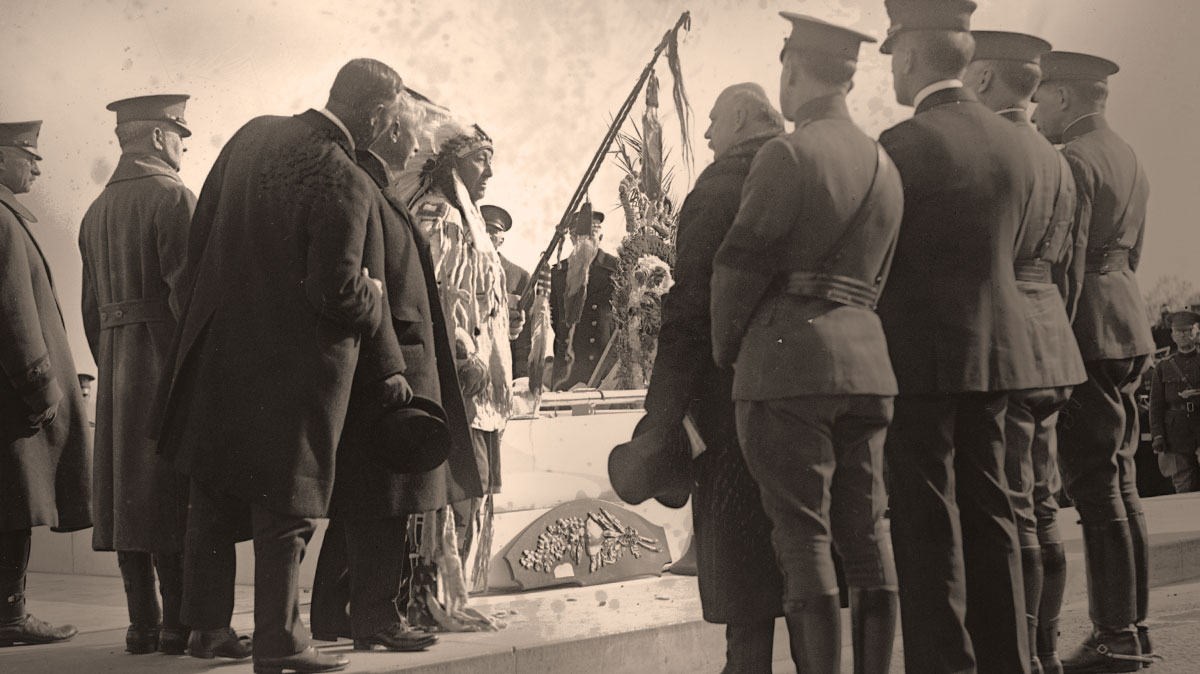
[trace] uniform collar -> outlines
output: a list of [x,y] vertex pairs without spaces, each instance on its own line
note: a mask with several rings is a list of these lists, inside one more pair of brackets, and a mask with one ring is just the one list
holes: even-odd
[[821,97],[807,101],[797,109],[794,115],[794,121],[797,127],[805,123],[822,119],[844,119],[849,120],[850,118],[844,94],[837,93]]
[[1093,131],[1109,128],[1107,122],[1102,113],[1090,113],[1079,118],[1067,125],[1062,134],[1062,141],[1064,145],[1084,135]]
[[913,107],[917,112],[921,112],[921,105],[928,97],[934,93],[945,90],[962,88],[963,84],[961,80],[954,78],[932,82],[918,91],[913,100]]
[[159,157],[147,154],[124,154],[120,157],[117,167],[107,183],[108,186],[118,182],[153,176],[164,176],[181,183],[177,172],[166,161]]
[[28,223],[37,223],[37,218],[26,207],[17,200],[16,196],[7,186],[0,184],[0,203],[3,203],[13,210],[16,214]]

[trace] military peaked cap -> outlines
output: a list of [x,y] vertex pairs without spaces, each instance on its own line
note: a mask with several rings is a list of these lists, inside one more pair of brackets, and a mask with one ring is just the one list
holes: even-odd
[[493,205],[484,205],[480,207],[480,212],[487,226],[491,227],[493,226],[502,231],[506,232],[510,230],[513,224],[512,216],[503,208]]
[[1043,82],[1058,80],[1080,80],[1105,82],[1108,77],[1118,72],[1120,68],[1116,63],[1101,57],[1080,53],[1057,51],[1053,51],[1043,55],[1041,63],[1043,74]]
[[885,7],[891,22],[887,35],[880,47],[880,51],[885,54],[891,54],[895,37],[904,32],[919,30],[938,30],[956,32],[968,32],[970,28],[970,19],[977,6],[973,0],[885,0]]
[[186,125],[184,114],[186,102],[190,96],[185,94],[158,94],[126,98],[107,104],[106,109],[117,113],[117,124],[134,121],[166,121],[175,124],[180,131],[180,136],[185,138],[193,134]]
[[789,50],[803,50],[819,52],[857,62],[860,45],[864,42],[873,43],[878,41],[869,35],[829,23],[817,18],[791,12],[783,11],[779,14],[792,23],[792,33],[785,41],[781,56]]
[[973,60],[1009,60],[1039,65],[1042,55],[1052,50],[1050,43],[1036,36],[1021,33],[1002,31],[972,31],[971,33],[975,40],[975,49]]
[[1169,321],[1171,329],[1186,329],[1196,324],[1200,324],[1200,314],[1187,310],[1174,312],[1170,316]]
[[42,123],[41,119],[36,121],[0,123],[0,146],[18,148],[23,150],[39,161],[43,159],[37,152],[38,137]]

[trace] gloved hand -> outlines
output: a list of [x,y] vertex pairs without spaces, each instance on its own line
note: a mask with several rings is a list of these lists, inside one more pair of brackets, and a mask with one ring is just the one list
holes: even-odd
[[484,391],[489,382],[489,375],[486,365],[474,354],[463,360],[458,362],[457,369],[461,390],[464,396],[469,397],[474,396]]
[[383,407],[403,406],[411,402],[414,394],[410,385],[404,375],[396,373],[377,383],[373,392],[376,398]]
[[1152,439],[1152,448],[1155,453],[1164,453],[1167,449],[1166,445],[1165,438],[1161,436],[1157,436]]
[[27,419],[29,423],[29,428],[34,431],[47,427],[51,424],[57,415],[58,403],[54,403],[40,413],[35,413],[28,415]]

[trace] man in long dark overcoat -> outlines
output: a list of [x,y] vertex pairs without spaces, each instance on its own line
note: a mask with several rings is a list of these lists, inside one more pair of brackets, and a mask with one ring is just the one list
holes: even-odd
[[664,299],[657,354],[647,393],[644,432],[661,439],[690,412],[707,448],[693,463],[692,507],[698,577],[705,620],[726,625],[726,673],[757,674],[770,672],[775,620],[781,613],[782,582],[770,543],[771,525],[762,508],[757,485],[748,472],[738,444],[731,393],[733,372],[712,362],[709,304],[713,257],[732,224],[751,161],[763,144],[783,131],[783,120],[757,85],[743,84],[726,88],[714,104],[707,136],[715,161],[703,171],[680,209],[673,285]]
[[1042,58],[1043,79],[1035,96],[1038,104],[1034,119],[1040,131],[1053,143],[1061,143],[1076,184],[1075,238],[1086,269],[1072,325],[1089,379],[1075,388],[1059,422],[1060,457],[1065,491],[1074,501],[1082,523],[1093,635],[1064,660],[1065,671],[1127,671],[1152,652],[1147,625],[1149,547],[1145,516],[1137,490],[1134,455],[1141,438],[1135,394],[1155,348],[1147,308],[1136,279],[1146,221],[1150,184],[1133,149],[1109,127],[1104,115],[1108,77],[1118,72],[1118,65],[1101,57],[1067,52],[1051,52]]
[[380,186],[377,206],[382,229],[368,235],[364,259],[383,268],[389,320],[362,346],[356,382],[369,382],[401,372],[416,396],[438,404],[443,408],[453,443],[447,463],[424,473],[403,473],[385,468],[371,449],[377,442],[381,405],[377,395],[360,386],[353,391],[341,442],[330,510],[330,524],[321,551],[314,583],[311,616],[314,634],[320,640],[352,635],[357,649],[377,645],[397,651],[419,650],[436,643],[436,636],[409,631],[399,603],[406,549],[407,516],[438,509],[450,503],[483,496],[471,438],[426,237],[413,223],[404,201],[389,186],[390,170],[401,171],[416,142],[412,129],[402,123],[398,143],[384,138],[375,146],[383,153],[358,152],[359,163]]
[[[183,116],[187,95],[153,95],[120,100],[107,107],[117,113],[116,135],[123,151],[115,172],[83,218],[79,240],[83,269],[82,313],[85,331],[98,370],[96,430],[93,469],[93,549],[116,552],[124,584],[130,620],[125,649],[132,653],[184,653],[190,630],[178,620],[182,595],[182,556],[189,481],[164,457],[157,455],[145,411],[152,406],[181,309],[178,288],[186,257],[187,235],[195,197],[178,176],[184,138],[191,135]],[[155,592],[156,569],[162,597],[161,610]]]
[[1035,172],[1034,190],[1028,196],[1014,270],[1026,307],[1025,321],[1042,376],[1041,387],[1010,393],[1005,429],[1007,476],[1021,548],[1023,584],[1030,639],[1032,671],[1062,672],[1057,652],[1058,620],[1066,581],[1066,558],[1057,522],[1058,506],[1055,496],[1061,482],[1056,455],[1056,428],[1059,412],[1070,397],[1072,387],[1088,378],[1071,327],[1066,302],[1078,299],[1084,271],[1082,251],[1076,256],[1073,230],[1075,187],[1071,172],[1061,155],[1040,135],[1026,114],[1040,77],[1040,59],[1052,46],[1036,36],[1002,31],[973,31],[975,52],[964,81],[983,103],[1016,126],[1023,152]]
[[1025,322],[1025,305],[1015,279],[1014,265],[1024,205],[1035,184],[1014,125],[978,102],[960,81],[974,49],[969,27],[974,1],[887,0],[892,29],[881,49],[890,54],[897,101],[915,108],[914,116],[884,132],[879,139],[900,170],[904,188],[904,214],[892,270],[878,306],[900,390],[886,448],[890,479],[891,530],[899,579],[906,670],[931,674],[972,671],[1011,674],[1029,668],[1029,649],[1018,540],[1004,473],[1007,391],[1039,387],[1042,381]]
[[[193,628],[188,650],[196,657],[247,656],[246,648],[228,626],[233,604],[234,542],[249,523],[255,546],[255,636],[253,647],[256,669],[301,668],[305,671],[334,671],[349,663],[344,657],[316,652],[298,615],[298,568],[318,517],[326,516],[332,488],[336,449],[343,427],[361,339],[375,335],[384,314],[381,271],[363,265],[365,232],[373,225],[376,185],[355,163],[354,147],[366,147],[394,128],[404,87],[398,74],[382,62],[358,58],[340,69],[325,108],[290,117],[261,117],[248,122],[223,149],[201,190],[189,237],[183,312],[173,348],[173,370],[160,432],[160,446],[192,480],[185,548],[184,621]],[[408,387],[401,381],[371,382],[397,396]]]
[[28,191],[39,173],[37,143],[41,122],[0,123],[0,365],[4,369],[0,381],[0,647],[17,643],[47,643],[69,639],[77,633],[73,625],[52,626],[26,612],[24,592],[33,526],[50,526],[52,530],[68,532],[89,527],[91,432],[61,311],[48,263],[30,229],[38,220],[15,196]]

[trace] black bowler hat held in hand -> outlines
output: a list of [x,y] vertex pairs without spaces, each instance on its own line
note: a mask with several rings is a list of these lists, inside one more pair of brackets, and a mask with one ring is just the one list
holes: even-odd
[[376,459],[389,469],[401,474],[424,473],[437,467],[447,460],[452,442],[443,407],[432,400],[417,396],[412,399],[408,405],[390,409],[384,412],[373,435],[371,447]]

